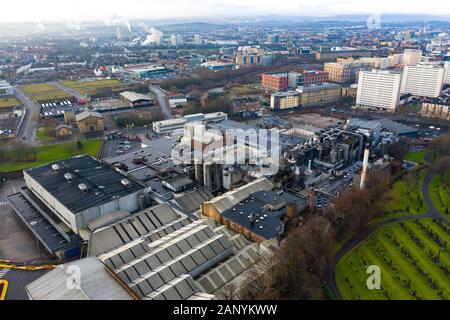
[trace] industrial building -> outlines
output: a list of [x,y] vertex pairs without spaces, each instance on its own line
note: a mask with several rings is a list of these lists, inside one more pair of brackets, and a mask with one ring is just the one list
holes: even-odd
[[340,85],[331,83],[324,83],[322,84],[299,87],[295,90],[300,94],[299,99],[300,105],[304,107],[321,106],[338,102],[341,98],[342,93],[342,89]]
[[144,107],[153,105],[153,99],[150,97],[146,95],[134,92],[128,91],[126,91],[119,94],[122,101],[126,103],[129,106],[133,108],[136,107]]
[[[28,285],[26,289],[30,299],[39,300],[57,299],[64,300],[207,300],[215,298],[214,293],[230,281],[237,277],[259,260],[259,246],[249,242],[240,235],[234,234],[221,227],[217,227],[208,220],[203,219],[193,222],[187,217],[165,204],[160,204],[107,225],[99,227],[93,232],[89,244],[88,257],[65,265],[60,266]],[[63,278],[63,273],[72,266],[77,266],[81,272],[80,286],[74,290],[67,288],[67,275]]]
[[110,167],[89,156],[79,156],[39,167],[30,169],[24,171],[24,177],[27,189],[35,196],[55,215],[68,227],[75,233],[80,234],[87,226],[89,222],[96,219],[105,214],[119,210],[125,210],[133,212],[145,207],[147,194],[143,187],[132,180],[119,173]]
[[245,46],[243,47],[239,47],[236,57],[236,64],[241,67],[258,65],[267,66],[273,64],[273,55],[269,54],[263,49],[258,46],[251,47],[249,46]]
[[3,80],[0,80],[0,97],[5,97],[14,95],[14,90],[12,86],[10,84]]
[[171,134],[177,130],[183,129],[184,125],[190,122],[196,122],[196,121],[204,123],[220,121],[228,118],[227,114],[220,112],[205,114],[201,113],[199,114],[189,115],[179,118],[153,122],[152,127],[153,125],[153,129],[156,133],[165,134]]
[[175,72],[174,71],[162,66],[138,66],[134,67],[128,67],[125,71],[130,77],[138,79],[145,79],[158,77],[164,75],[171,73]]
[[306,209],[307,200],[281,190],[274,190],[273,184],[268,180],[264,178],[249,183],[241,187],[205,202],[202,206],[202,216],[211,217],[217,222],[226,226],[232,231],[243,235],[248,239],[255,242],[260,243],[273,238],[279,238],[284,234],[286,221],[294,218]]

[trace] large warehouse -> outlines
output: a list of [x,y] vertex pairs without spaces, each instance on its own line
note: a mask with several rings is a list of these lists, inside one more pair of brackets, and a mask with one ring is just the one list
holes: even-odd
[[23,171],[27,188],[73,231],[77,234],[92,221],[107,213],[119,210],[134,212],[143,207],[146,194],[144,187],[129,179],[112,168],[89,156],[79,156],[51,164]]
[[[111,299],[160,300],[196,300],[213,299],[215,293],[227,283],[238,277],[259,260],[259,245],[247,242],[241,235],[234,234],[222,227],[217,227],[205,218],[193,222],[186,216],[165,204],[161,204],[147,209],[109,225],[96,229],[92,234],[87,258],[61,266],[29,284],[26,288],[29,298],[37,300],[55,299],[64,300],[72,299],[95,300]],[[80,286],[75,290],[67,290],[67,275],[63,277],[63,271],[73,265],[77,266],[81,273]]]

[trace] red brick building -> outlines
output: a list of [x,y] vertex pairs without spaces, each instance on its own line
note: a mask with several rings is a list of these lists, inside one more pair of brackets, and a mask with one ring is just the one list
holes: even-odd
[[266,89],[271,90],[282,91],[286,91],[288,87],[288,74],[286,73],[274,73],[270,74],[262,74],[262,84]]
[[306,69],[303,73],[303,85],[306,86],[314,84],[320,84],[328,82],[328,73],[326,72],[312,70],[314,71],[306,71]]

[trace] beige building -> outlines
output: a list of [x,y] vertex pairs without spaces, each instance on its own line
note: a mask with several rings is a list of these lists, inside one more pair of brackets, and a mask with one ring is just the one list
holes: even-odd
[[299,101],[300,95],[298,92],[294,91],[290,91],[286,92],[279,92],[271,95],[271,101],[270,108],[273,110],[279,110],[293,108],[297,107],[300,105]]
[[104,129],[104,121],[103,117],[100,113],[91,111],[85,111],[75,116],[77,117],[76,118],[76,122],[79,129],[81,133],[86,133],[99,131],[103,131]]
[[299,87],[296,90],[300,95],[299,101],[301,106],[305,107],[316,106],[321,106],[338,102],[341,98],[342,93],[342,89],[340,85],[331,83],[325,83],[323,84]]
[[342,90],[342,96],[344,97],[348,97],[355,98],[356,100],[357,94],[357,84],[355,84],[347,87],[343,87]]
[[359,61],[354,61],[352,62],[344,62],[326,63],[324,66],[324,71],[328,73],[328,81],[342,84],[349,83],[357,81],[358,74],[361,70],[365,68],[365,64]]
[[450,103],[446,102],[436,101],[429,100],[431,101],[426,101],[422,103],[421,113],[420,113],[422,117],[441,119],[446,120],[450,120]]

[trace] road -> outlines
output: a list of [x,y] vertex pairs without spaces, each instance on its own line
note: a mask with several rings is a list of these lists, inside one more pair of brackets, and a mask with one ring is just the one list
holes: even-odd
[[[380,229],[387,225],[394,223],[411,220],[428,218],[439,219],[444,223],[450,226],[450,222],[436,209],[429,195],[429,185],[435,173],[433,168],[425,178],[422,189],[425,201],[429,209],[427,213],[422,215],[411,215],[395,218],[377,223],[369,226],[364,229],[344,244],[334,256],[331,261],[326,273],[326,280],[336,299],[342,300],[342,298],[338,289],[336,281],[336,267],[339,261],[349,252],[359,244]],[[426,156],[426,161],[431,165],[429,158],[429,153]]]
[[[33,114],[40,111],[40,106],[34,101],[30,98],[17,86],[15,85],[14,90],[16,96],[22,103],[24,107],[25,113],[23,122],[21,127],[17,135],[20,140],[26,144],[31,145],[36,145],[37,141],[36,140],[36,124],[33,118]],[[25,137],[25,139],[22,138]]]
[[81,100],[86,99],[86,97],[75,90],[74,89],[68,88],[62,85],[57,81],[53,81],[49,83],[62,91],[75,97],[79,100]]
[[160,107],[160,109],[165,119],[169,119],[173,118],[171,112],[167,99],[166,94],[159,86],[152,85],[154,86],[150,86],[150,90],[154,93],[156,97]]

